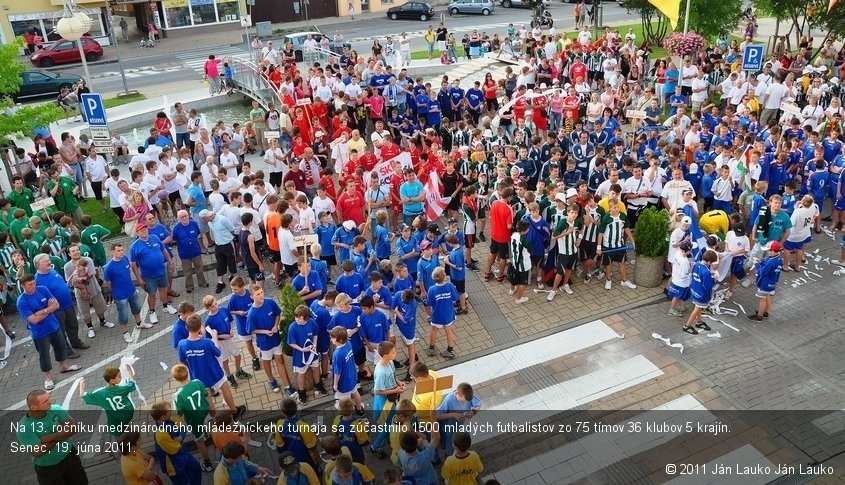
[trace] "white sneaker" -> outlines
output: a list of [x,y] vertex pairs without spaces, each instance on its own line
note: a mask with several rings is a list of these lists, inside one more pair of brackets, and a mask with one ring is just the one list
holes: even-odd
[[164,311],[171,315],[173,315],[177,313],[177,311],[173,306],[168,303],[162,307]]
[[521,304],[525,303],[529,301],[529,298],[525,296],[521,298],[519,298],[516,300],[516,304]]
[[611,290],[612,286],[612,281],[607,279],[604,286],[606,290]]
[[142,329],[149,329],[153,327],[153,325],[149,323],[145,322],[141,322],[136,325],[137,328]]
[[114,328],[115,326],[115,324],[111,322],[107,321],[103,323],[102,324],[101,326],[105,328]]
[[93,328],[89,328],[87,334],[88,338],[95,338],[96,336],[96,334]]
[[133,341],[132,337],[130,332],[126,331],[128,332],[123,333],[123,340],[127,343],[132,343]]
[[741,281],[741,285],[743,288],[747,288],[751,285],[751,281],[750,278],[747,277]]
[[556,291],[552,290],[550,290],[548,294],[546,299],[550,302],[553,301],[556,295]]
[[514,295],[515,291],[516,291],[514,287],[513,287],[509,289],[508,293],[510,296]]
[[626,280],[621,282],[622,286],[624,286],[630,289],[635,289],[638,287],[630,281],[628,280]]
[[574,293],[569,284],[567,284],[563,286],[563,288],[566,293],[566,294],[571,295]]
[[152,311],[149,314],[149,319],[152,324],[157,324],[159,321],[156,312]]
[[833,259],[835,260],[831,260],[831,263],[835,265],[841,266],[845,266],[845,261],[841,261],[837,259]]

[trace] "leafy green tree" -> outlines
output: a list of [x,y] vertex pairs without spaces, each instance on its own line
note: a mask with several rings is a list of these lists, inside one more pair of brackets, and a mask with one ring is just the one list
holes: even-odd
[[[722,0],[718,1],[706,0],[690,0],[690,7],[689,30],[693,31],[710,40],[714,40],[720,33],[732,31],[738,24],[740,19],[743,0]],[[647,0],[624,0],[623,5],[629,13],[633,13],[641,18],[645,39],[650,43],[661,44],[670,30],[670,21]],[[682,31],[684,23],[685,3],[683,0],[680,5],[680,14],[676,31]]]
[[668,18],[663,15],[650,3],[646,0],[624,0],[623,6],[629,13],[633,13],[641,19],[644,40],[653,45],[661,45],[669,31],[670,25]]

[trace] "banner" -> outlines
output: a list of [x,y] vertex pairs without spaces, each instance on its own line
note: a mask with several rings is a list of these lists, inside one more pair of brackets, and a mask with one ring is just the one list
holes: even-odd
[[672,30],[676,29],[679,17],[680,5],[681,4],[680,0],[648,0],[648,2],[655,6],[658,10],[670,20]]
[[393,164],[395,161],[399,161],[403,170],[406,168],[413,168],[410,152],[402,152],[394,158],[381,162],[374,166],[373,170],[364,174],[364,180],[369,181],[372,173],[376,173],[379,177],[380,185],[388,188],[388,191],[391,187],[391,179],[394,173],[393,168]]
[[425,213],[428,221],[434,221],[438,219],[448,205],[448,201],[445,201],[441,196],[440,192],[441,192],[439,176],[436,171],[432,171],[429,175],[428,181],[425,186],[426,197],[425,204]]

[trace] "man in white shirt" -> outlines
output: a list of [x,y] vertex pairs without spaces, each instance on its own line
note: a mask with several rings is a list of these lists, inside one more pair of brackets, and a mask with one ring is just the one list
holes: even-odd
[[345,133],[337,139],[331,142],[331,148],[332,148],[330,157],[332,166],[336,174],[342,174],[346,164],[350,158],[349,153],[350,148]]
[[761,73],[756,76],[756,79],[761,83],[767,86],[773,81],[772,70],[773,68],[771,62],[766,62]]
[[706,101],[708,97],[708,82],[704,79],[704,75],[703,71],[699,71],[693,80],[691,86],[692,93],[690,98],[692,106],[692,111],[695,112],[699,111],[702,106]]
[[227,170],[229,177],[233,178],[237,178],[237,170],[239,163],[238,157],[233,153],[231,151],[228,144],[225,142],[222,146],[222,150],[219,159],[220,167]]
[[581,45],[585,47],[589,45],[591,41],[591,35],[587,27],[583,25],[581,30],[578,34],[578,41]]
[[684,147],[687,149],[693,148],[697,148],[700,141],[700,137],[699,122],[694,120],[691,124],[689,129],[686,133],[684,139]]
[[284,172],[287,166],[285,153],[280,147],[278,139],[272,138],[270,141],[270,145],[269,149],[265,151],[264,160],[268,168],[269,180],[271,187],[278,188],[281,184],[284,176]]
[[96,199],[100,201],[103,206],[103,211],[106,208],[105,201],[102,196],[103,183],[109,176],[109,169],[106,160],[96,152],[96,148],[92,145],[88,150],[88,157],[85,161],[84,166],[87,177],[92,187]]
[[261,59],[269,63],[274,66],[279,66],[279,55],[273,46],[272,42],[268,42],[267,46],[263,47],[261,54],[262,54]]
[[402,66],[406,66],[410,65],[410,51],[411,53],[410,44],[410,36],[405,32],[400,33],[400,51],[402,63],[401,64]]
[[[384,142],[383,135],[386,130],[384,130],[384,123],[381,121],[375,121],[375,128],[371,136],[371,140],[373,144],[375,153],[378,158],[380,158],[380,149],[383,145]],[[359,151],[359,155],[364,153]]]
[[103,186],[109,197],[109,203],[112,210],[118,217],[119,221],[123,220],[124,211],[121,205],[121,196],[123,193],[119,186],[123,185],[128,191],[128,183],[124,180],[120,178],[119,169],[112,169],[109,177],[104,182]]
[[692,64],[690,59],[686,58],[681,69],[681,80],[682,94],[685,96],[690,97],[692,93],[692,83],[699,71],[698,67]]
[[677,109],[676,114],[671,116],[664,121],[663,125],[666,127],[672,128],[675,119],[679,119],[679,125],[684,132],[690,127],[691,121],[689,117],[685,115],[685,107],[680,105]]
[[322,190],[318,188],[316,197],[313,198],[311,206],[315,213],[319,216],[320,213],[325,212],[329,213],[329,220],[334,223],[334,215],[336,211],[336,207],[332,199],[327,196],[326,190]]
[[770,120],[776,120],[779,109],[783,99],[787,94],[787,87],[782,83],[779,74],[774,79],[772,84],[769,85],[763,98],[761,101],[762,111],[759,121],[761,126],[767,126]]

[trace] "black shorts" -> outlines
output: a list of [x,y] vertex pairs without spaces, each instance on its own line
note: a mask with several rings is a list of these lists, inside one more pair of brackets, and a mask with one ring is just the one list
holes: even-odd
[[292,278],[297,274],[298,274],[298,268],[296,264],[289,265],[285,264],[283,264],[283,268],[285,272],[288,276]]
[[533,268],[539,265],[543,261],[544,257],[545,256],[539,255],[541,256],[530,256],[530,260]]
[[245,268],[248,275],[251,280],[256,282],[265,280],[264,272],[259,270],[258,266],[246,266]]
[[579,257],[581,261],[590,260],[595,258],[597,253],[597,243],[589,241],[583,241],[583,239],[579,245]]
[[455,286],[457,291],[459,295],[466,293],[465,284],[465,280],[451,280],[452,284]]
[[687,97],[691,96],[692,92],[692,87],[690,86],[681,86],[681,94]]
[[465,237],[465,248],[470,249],[474,248],[476,235],[474,234],[466,234]]
[[490,253],[494,254],[503,259],[507,259],[509,254],[509,249],[508,242],[499,242],[491,239],[490,246]]
[[603,253],[601,258],[601,262],[602,266],[607,266],[613,263],[624,263],[626,255],[625,251],[617,251],[607,254]]
[[366,349],[367,348],[363,347],[354,353],[354,359],[357,366],[363,365],[366,361]]
[[96,200],[98,200],[98,201],[103,199],[103,185],[101,181],[91,181],[90,183]]
[[169,193],[168,198],[171,203],[175,203],[180,197],[179,190]]
[[283,173],[281,172],[273,172],[269,173],[269,181],[271,186],[273,187],[277,187],[281,186],[283,178]]
[[509,273],[509,283],[514,286],[524,285],[528,285],[530,271],[516,271],[511,266],[511,270]]
[[320,259],[325,262],[326,262],[327,266],[333,266],[337,265],[336,258],[337,257],[333,254],[326,256],[321,256]]
[[281,261],[280,251],[271,249],[269,249],[270,257],[270,259],[269,257],[271,263],[277,263]]
[[573,254],[570,255],[566,254],[558,254],[556,257],[556,269],[558,274],[562,274],[567,270],[571,271],[575,269],[578,260],[577,255]]

